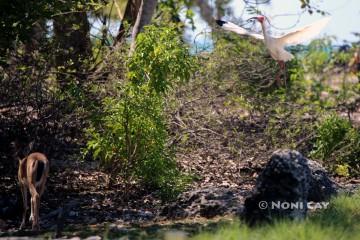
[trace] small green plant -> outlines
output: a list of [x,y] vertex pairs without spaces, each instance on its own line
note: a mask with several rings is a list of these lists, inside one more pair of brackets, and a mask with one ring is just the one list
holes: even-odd
[[347,164],[340,164],[336,165],[335,169],[335,173],[340,176],[347,177],[350,175],[349,172],[349,165]]
[[312,153],[313,156],[321,159],[325,159],[329,157],[334,151],[340,147],[340,145],[345,138],[347,133],[351,130],[351,124],[346,120],[342,118],[335,114],[332,114],[324,119],[318,126],[317,133],[317,139],[315,145],[315,149]]
[[331,169],[340,176],[359,175],[360,164],[360,135],[358,129],[352,127],[350,122],[344,119],[335,114],[331,114],[318,124],[316,135],[316,140],[313,151],[311,152],[311,156],[322,160],[329,165]]
[[117,90],[117,96],[105,98],[102,105],[102,113],[93,120],[91,126],[86,131],[88,138],[85,154],[90,153],[115,175],[120,175],[128,184],[135,181],[140,183],[144,186],[160,190],[161,196],[167,199],[176,195],[185,185],[189,178],[179,171],[168,143],[168,137],[164,104],[167,90],[179,83],[188,79],[195,65],[195,61],[181,41],[173,28],[158,28],[150,26],[146,28],[144,32],[139,35],[137,41],[137,47],[127,64],[127,81],[118,81]]

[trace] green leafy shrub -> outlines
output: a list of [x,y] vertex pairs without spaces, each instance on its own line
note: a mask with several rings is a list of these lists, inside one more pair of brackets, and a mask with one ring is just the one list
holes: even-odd
[[359,176],[360,172],[360,134],[358,129],[354,128],[352,128],[347,134],[342,147],[341,149],[334,153],[334,157],[338,156],[338,163],[337,168],[342,167],[344,170],[344,168],[348,170],[348,172],[344,171],[345,175],[358,176]]
[[165,197],[169,196],[180,190],[183,178],[177,168],[170,151],[166,144],[167,138],[166,124],[163,108],[163,99],[158,95],[149,92],[148,86],[138,89],[134,89],[129,85],[125,85],[118,98],[106,98],[103,103],[104,111],[99,123],[86,130],[89,138],[86,149],[91,150],[94,158],[100,159],[102,163],[106,168],[110,169],[113,174],[121,176],[128,184],[132,181],[138,181],[147,186],[153,188],[160,188]]
[[167,198],[172,197],[183,188],[188,178],[178,170],[170,148],[167,143],[168,136],[164,106],[166,93],[168,89],[179,83],[188,79],[195,64],[194,58],[188,53],[188,49],[182,44],[175,30],[171,28],[158,28],[149,26],[138,37],[136,50],[127,62],[127,79],[118,82],[116,93],[117,96],[105,98],[102,105],[102,112],[93,119],[91,126],[86,131],[88,138],[85,154],[90,153],[114,174],[122,177],[128,184],[134,181],[142,184],[147,187],[159,189],[162,197]]
[[[233,93],[241,96],[254,111],[262,112],[271,110],[274,106],[278,106],[280,102],[295,100],[303,96],[306,89],[304,82],[304,74],[302,62],[296,59],[287,63],[285,75],[279,67],[276,61],[273,60],[264,46],[261,42],[240,38],[234,34],[229,34],[225,33],[217,40],[213,51],[206,60],[204,71],[204,75],[209,77],[208,81],[218,81],[219,89],[226,84],[232,84],[231,88]],[[277,77],[280,76],[283,86],[277,86]]]
[[360,166],[360,135],[358,129],[351,126],[350,122],[342,118],[335,114],[331,114],[318,124],[315,146],[311,154],[312,156],[323,160],[339,175],[346,176],[359,174]]
[[137,38],[136,52],[133,55],[129,60],[128,66],[129,70],[128,75],[133,84],[141,85],[147,83],[149,84],[150,90],[154,90],[158,93],[164,93],[175,84],[189,79],[196,66],[194,59],[190,54],[189,49],[184,46],[176,30],[173,28],[147,26],[144,34],[140,34]]
[[331,58],[332,43],[330,38],[326,38],[322,39],[318,39],[314,40],[309,44],[307,53],[304,57],[303,60],[304,66],[307,72],[318,73],[320,73],[324,71],[329,65]]
[[315,146],[315,150],[313,153],[313,155],[319,158],[324,159],[328,158],[339,146],[340,143],[344,140],[346,135],[351,129],[351,124],[346,120],[340,117],[335,114],[332,114],[323,120],[319,125],[317,131],[317,140]]

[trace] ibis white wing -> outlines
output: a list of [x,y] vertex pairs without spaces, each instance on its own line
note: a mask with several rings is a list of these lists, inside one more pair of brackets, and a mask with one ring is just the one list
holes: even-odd
[[248,35],[257,39],[264,40],[264,39],[263,35],[252,32],[249,31],[233,23],[225,21],[218,20],[217,23],[225,30],[234,32],[240,35]]
[[281,37],[277,38],[278,43],[283,46],[288,45],[292,45],[299,44],[314,37],[320,33],[323,28],[327,25],[330,20],[330,17],[327,17],[320,20],[302,28],[287,34]]

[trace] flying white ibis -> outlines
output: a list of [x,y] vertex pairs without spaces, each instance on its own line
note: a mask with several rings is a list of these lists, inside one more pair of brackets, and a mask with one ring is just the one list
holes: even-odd
[[[254,18],[261,23],[262,29],[263,34],[254,33],[247,30],[233,23],[225,21],[220,20],[216,20],[217,24],[225,30],[231,31],[241,35],[248,35],[257,39],[263,40],[269,52],[273,59],[277,61],[279,65],[281,70],[284,71],[285,66],[285,62],[289,61],[295,57],[292,54],[284,49],[287,45],[295,45],[303,42],[319,34],[322,29],[326,26],[330,19],[330,17],[327,17],[320,20],[309,25],[284,35],[279,37],[275,37],[268,35],[267,28],[265,24],[265,16],[258,16]],[[280,81],[278,74],[277,81]]]

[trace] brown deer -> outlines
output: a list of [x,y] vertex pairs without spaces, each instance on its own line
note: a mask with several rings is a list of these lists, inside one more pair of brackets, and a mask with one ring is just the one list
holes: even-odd
[[[18,150],[16,152],[16,156],[19,160],[18,177],[20,187],[22,195],[23,203],[23,208],[24,206],[22,221],[20,226],[20,230],[24,228],[26,223],[26,216],[28,208],[28,190],[30,191],[31,199],[30,203],[31,209],[31,213],[29,221],[32,221],[32,230],[39,230],[39,217],[40,199],[45,189],[45,186],[49,171],[49,162],[47,158],[44,154],[37,152],[31,153],[21,160],[17,155]],[[29,146],[30,152],[32,148],[33,142]]]

